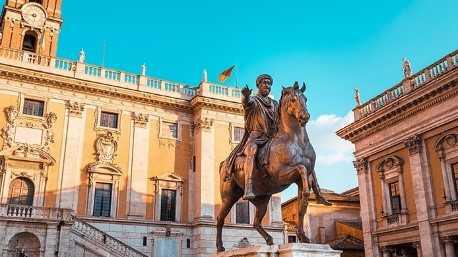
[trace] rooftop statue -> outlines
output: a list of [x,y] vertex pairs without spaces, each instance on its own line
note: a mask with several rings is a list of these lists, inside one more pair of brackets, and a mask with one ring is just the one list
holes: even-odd
[[279,103],[269,97],[273,80],[271,76],[264,74],[258,77],[256,81],[258,92],[255,96],[251,96],[252,90],[245,86],[242,90],[242,103],[245,113],[245,134],[240,143],[220,166],[221,185],[220,189],[222,205],[217,218],[217,252],[225,251],[222,241],[222,230],[225,219],[233,205],[242,197],[252,203],[256,208],[254,226],[270,246],[273,244],[273,239],[262,227],[261,222],[266,212],[271,195],[282,191],[295,182],[298,187],[298,199],[299,205],[297,219],[297,233],[299,241],[305,243],[310,242],[303,231],[303,219],[307,208],[310,187],[314,192],[318,203],[329,205],[331,204],[322,197],[316,178],[314,169],[316,156],[313,148],[309,141],[305,125],[310,117],[306,107],[305,82],[300,89],[297,81],[292,87],[283,88],[281,98]]

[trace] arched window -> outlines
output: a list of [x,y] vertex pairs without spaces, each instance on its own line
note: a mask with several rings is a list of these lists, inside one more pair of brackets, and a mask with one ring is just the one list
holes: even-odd
[[22,178],[17,178],[12,181],[10,188],[9,204],[24,205],[32,206],[33,202],[34,192],[34,187],[33,182],[26,178],[20,177]]
[[36,52],[37,44],[37,38],[38,38],[36,33],[31,31],[27,31],[29,32],[26,32],[23,39],[23,43],[22,50],[26,51],[35,52]]

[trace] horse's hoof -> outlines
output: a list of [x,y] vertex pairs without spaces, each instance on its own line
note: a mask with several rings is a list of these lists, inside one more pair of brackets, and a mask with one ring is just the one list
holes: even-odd
[[225,250],[226,249],[222,246],[217,248],[217,253],[224,252]]

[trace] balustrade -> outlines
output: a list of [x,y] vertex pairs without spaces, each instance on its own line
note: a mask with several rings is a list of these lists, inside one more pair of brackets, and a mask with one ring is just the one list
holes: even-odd
[[[442,75],[452,68],[458,66],[458,51],[457,51],[444,57],[443,58],[412,76],[413,86],[413,90],[425,84],[431,80]],[[354,110],[358,114],[354,116],[358,119],[362,118],[382,108],[388,104],[408,93],[403,83],[400,83],[379,95],[371,99]]]
[[0,207],[0,216],[5,217],[13,218],[32,219],[60,220],[64,220],[68,221],[72,220],[72,210],[67,209],[40,207],[21,205],[6,204],[2,204]]
[[400,214],[392,214],[394,215],[390,215],[386,217],[387,221],[387,224],[390,225],[394,224],[398,224],[400,220]]
[[72,227],[73,231],[77,232],[93,243],[100,245],[109,249],[117,256],[140,257],[147,257],[143,253],[131,247],[119,240],[109,235],[93,226],[88,223],[81,220],[75,219]]

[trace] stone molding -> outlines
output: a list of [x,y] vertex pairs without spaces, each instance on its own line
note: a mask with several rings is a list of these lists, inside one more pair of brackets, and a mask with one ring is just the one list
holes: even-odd
[[377,170],[379,173],[380,178],[385,179],[385,177],[390,174],[385,174],[388,173],[397,173],[399,176],[402,172],[402,166],[404,161],[399,157],[395,155],[391,156],[385,157],[380,163]]
[[405,144],[406,148],[408,148],[410,156],[411,155],[419,154],[422,150],[422,140],[421,136],[417,135],[415,135],[406,139]]
[[69,100],[67,100],[66,103],[66,107],[69,112],[69,115],[79,117],[81,117],[81,115],[85,108],[84,109],[84,104],[82,104],[78,102],[73,102]]
[[149,116],[148,114],[133,112],[132,115],[132,120],[134,121],[134,125],[140,127],[146,127],[148,122],[149,122]]

